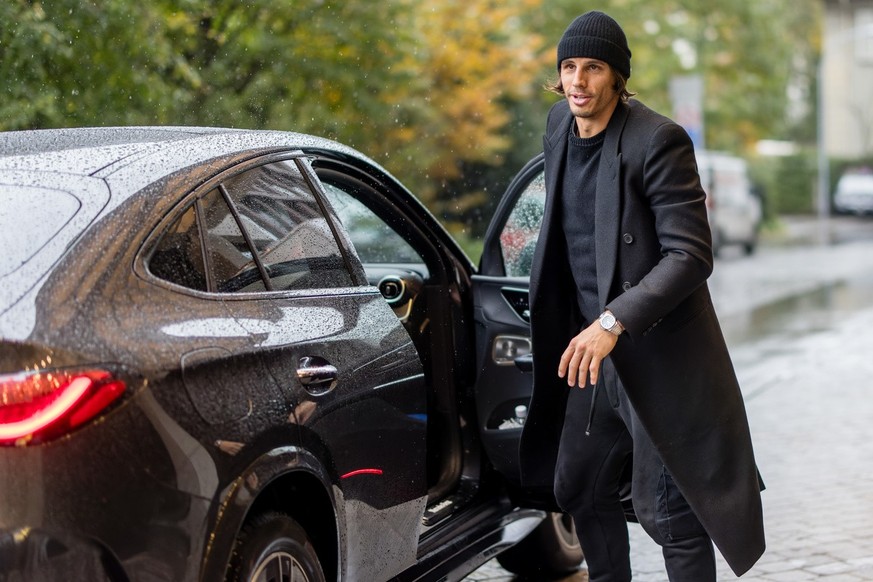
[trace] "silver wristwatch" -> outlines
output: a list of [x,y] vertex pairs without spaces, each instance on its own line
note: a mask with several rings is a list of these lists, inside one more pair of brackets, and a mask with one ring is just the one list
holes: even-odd
[[613,313],[606,309],[599,317],[599,323],[602,329],[618,336],[624,331],[624,327],[618,322]]

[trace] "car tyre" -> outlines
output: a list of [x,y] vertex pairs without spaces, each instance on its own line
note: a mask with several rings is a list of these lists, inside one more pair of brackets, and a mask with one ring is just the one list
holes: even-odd
[[270,512],[256,517],[246,524],[236,542],[227,578],[227,582],[286,582],[290,580],[308,582],[325,582],[325,578],[315,549],[305,531],[295,520],[285,514]]
[[582,549],[577,538],[572,518],[567,514],[551,512],[542,523],[520,542],[497,556],[497,560],[503,568],[515,574],[540,580],[548,578],[558,578],[578,570],[584,557]]

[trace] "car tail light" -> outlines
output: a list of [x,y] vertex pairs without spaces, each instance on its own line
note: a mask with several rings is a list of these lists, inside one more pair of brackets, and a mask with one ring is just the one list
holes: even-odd
[[86,370],[77,369],[73,370],[44,370],[14,374],[0,375],[0,445],[25,445],[35,439],[40,441],[63,434],[96,416],[124,392],[126,383],[114,377],[108,371],[91,369]]

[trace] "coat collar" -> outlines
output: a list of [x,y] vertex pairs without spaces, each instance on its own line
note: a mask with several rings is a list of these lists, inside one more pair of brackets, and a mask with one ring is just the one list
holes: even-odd
[[[555,105],[549,120],[546,134],[544,138],[544,149],[548,151],[560,148],[559,152],[565,150],[568,137],[568,129],[573,117],[566,101],[561,101]],[[611,152],[613,157],[619,153],[620,138],[629,114],[633,101],[629,104],[619,101],[614,112],[607,125],[603,153]],[[563,160],[563,153],[558,159]]]

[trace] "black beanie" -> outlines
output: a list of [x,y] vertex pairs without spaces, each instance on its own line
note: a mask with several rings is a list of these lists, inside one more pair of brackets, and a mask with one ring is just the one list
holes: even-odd
[[569,58],[592,58],[606,62],[627,79],[631,76],[631,69],[630,60],[631,52],[628,46],[626,37],[620,26],[614,19],[600,11],[590,11],[579,16],[569,25],[558,44],[557,63],[559,71],[563,60]]

